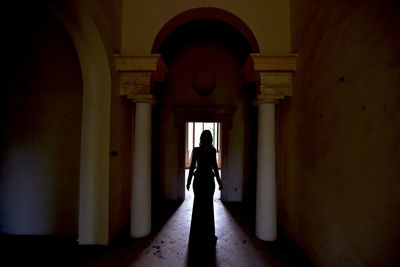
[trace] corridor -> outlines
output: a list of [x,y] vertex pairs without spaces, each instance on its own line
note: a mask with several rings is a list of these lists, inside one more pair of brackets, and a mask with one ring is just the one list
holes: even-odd
[[298,251],[294,246],[280,239],[276,242],[269,243],[258,240],[251,232],[248,213],[238,204],[224,204],[214,196],[216,233],[218,239],[215,251],[215,256],[209,259],[202,258],[196,259],[189,257],[188,248],[188,239],[190,228],[191,211],[193,202],[191,194],[187,194],[187,198],[161,228],[158,232],[144,239],[131,239],[118,242],[96,257],[91,259],[87,266],[186,266],[309,266],[308,262]]
[[[311,266],[400,266],[400,156],[400,19],[400,1],[308,1],[294,0],[168,1],[25,0],[19,1],[2,1],[3,75],[0,103],[0,266],[147,266]],[[199,134],[208,127],[212,132],[223,183],[222,202],[215,193],[215,223],[218,240],[209,257],[194,258],[187,248],[193,202],[185,192],[184,182],[193,147],[198,146]]]

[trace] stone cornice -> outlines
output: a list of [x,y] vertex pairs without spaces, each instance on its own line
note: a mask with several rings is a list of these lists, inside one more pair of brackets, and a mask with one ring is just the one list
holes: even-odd
[[167,68],[160,54],[153,54],[148,56],[115,55],[115,64],[119,73],[120,89],[120,95],[125,96],[135,102],[157,103],[152,93],[155,83],[164,81],[167,72]]
[[254,104],[265,103],[275,103],[287,96],[291,96],[292,92],[292,77],[293,73],[296,69],[297,54],[275,54],[277,55],[269,54],[250,54],[243,69],[244,74],[247,82],[256,82],[256,98],[253,102]]
[[254,72],[280,71],[296,71],[297,54],[258,54],[252,53],[248,57],[244,66],[243,70],[245,74],[250,74]]

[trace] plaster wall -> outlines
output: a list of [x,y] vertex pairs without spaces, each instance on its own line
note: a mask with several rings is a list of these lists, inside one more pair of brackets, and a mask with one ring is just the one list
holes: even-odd
[[110,144],[110,169],[109,192],[109,239],[110,241],[128,224],[130,216],[131,181],[131,159],[132,117],[132,109],[133,104],[119,95],[119,86],[115,85],[111,93],[111,101]]
[[290,53],[290,13],[289,0],[280,1],[266,0],[233,1],[229,0],[212,1],[208,0],[195,0],[159,1],[155,0],[141,1],[123,0],[122,38],[121,45],[121,53],[125,54],[140,55],[146,55],[150,54],[153,43],[160,29],[172,18],[181,13],[190,9],[202,7],[213,7],[223,9],[234,14],[244,21],[253,32],[258,43],[259,47],[261,53]]
[[[177,199],[177,178],[178,174],[177,165],[178,133],[175,127],[174,106],[231,105],[236,108],[232,121],[232,128],[229,132],[229,149],[228,158],[229,166],[225,166],[224,196],[227,201],[241,201],[243,194],[243,177],[246,177],[246,170],[247,158],[244,156],[247,144],[245,139],[249,102],[246,96],[241,73],[241,67],[238,61],[230,52],[219,46],[211,44],[200,44],[191,46],[180,53],[173,61],[169,67],[169,72],[167,80],[167,87],[162,96],[159,109],[159,132],[153,132],[160,140],[159,150],[160,168],[162,194],[167,199]],[[192,78],[195,72],[204,69],[212,71],[215,76],[215,89],[209,96],[199,96],[193,88]]]
[[78,235],[78,210],[81,128],[82,84],[79,62],[73,45],[65,29],[50,10],[28,6],[22,7],[7,6],[7,16],[10,20],[18,14],[19,20],[11,24],[1,24],[9,26],[1,33],[7,40],[2,64],[6,67],[1,96],[0,172],[0,232],[10,234],[27,234],[32,235],[59,234]]
[[400,237],[400,202],[399,187],[400,160],[398,156],[400,132],[400,54],[398,49],[400,45],[398,16],[399,6],[393,1],[302,1],[292,0],[292,45],[294,52],[299,53],[298,69],[295,74],[293,96],[278,105],[278,219],[284,229],[306,253],[316,266],[398,266],[400,261],[398,254]]

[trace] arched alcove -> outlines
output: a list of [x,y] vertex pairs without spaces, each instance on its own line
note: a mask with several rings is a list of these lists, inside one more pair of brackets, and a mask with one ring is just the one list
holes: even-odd
[[[273,189],[275,165],[274,156],[264,165],[265,158],[258,156],[258,152],[266,150],[271,155],[275,154],[273,135],[267,134],[268,144],[258,145],[255,137],[258,129],[267,127],[274,134],[275,116],[268,116],[268,124],[257,120],[257,109],[253,105],[262,105],[261,114],[273,114],[276,102],[291,94],[291,71],[295,69],[295,55],[265,55],[251,52],[259,52],[254,37],[241,20],[230,13],[219,9],[197,8],[176,16],[162,27],[153,44],[152,53],[161,53],[166,65],[159,55],[135,55],[135,49],[144,51],[148,40],[135,45],[129,37],[123,43],[128,55],[115,55],[116,62],[120,77],[121,94],[132,100],[139,112],[135,112],[135,124],[147,126],[145,132],[136,127],[134,142],[131,205],[131,236],[141,237],[150,233],[149,222],[151,218],[150,206],[141,204],[152,202],[152,209],[157,211],[153,201],[155,197],[161,196],[162,200],[182,200],[182,163],[179,159],[183,148],[181,139],[183,127],[175,127],[177,115],[173,110],[190,110],[190,107],[198,107],[200,116],[195,117],[195,122],[215,120],[202,112],[207,108],[217,108],[223,105],[232,107],[232,127],[229,131],[228,150],[225,165],[221,167],[224,186],[222,196],[225,201],[240,202],[247,191],[247,183],[252,178],[252,187],[256,188],[255,181],[269,179],[267,185]],[[268,207],[259,214],[264,215],[274,211],[275,200],[272,194],[266,193],[272,198],[266,202]],[[258,167],[268,165],[270,175],[258,171]],[[275,216],[271,215],[271,229],[273,230]],[[271,231],[273,236],[264,239],[273,240],[275,232]],[[141,36],[142,28],[134,38]],[[256,157],[258,161],[256,175],[255,164]],[[261,196],[265,193],[257,191],[257,196]],[[156,81],[166,81],[162,86]],[[145,19],[142,13],[138,21]],[[265,203],[257,197],[257,203]],[[143,37],[150,35],[146,32]],[[259,225],[264,226],[263,221]],[[151,119],[152,125],[148,124]]]
[[[242,68],[249,54],[258,51],[257,43],[250,29],[237,17],[231,13],[217,8],[197,8],[185,12],[173,18],[161,29],[154,42],[152,51],[161,54],[164,59],[169,70],[165,85],[161,88],[156,88],[154,95],[159,100],[159,104],[153,108],[153,132],[155,136],[153,140],[153,151],[157,173],[153,173],[153,182],[160,185],[163,196],[168,199],[184,200],[184,169],[183,158],[185,131],[184,123],[191,121],[209,121],[222,122],[218,112],[209,112],[228,106],[225,116],[229,117],[229,124],[223,123],[224,152],[231,151],[223,156],[222,179],[226,178],[222,198],[226,201],[242,201],[246,189],[249,173],[249,160],[255,152],[246,148],[250,147],[255,148],[254,139],[249,139],[252,124],[256,124],[252,106],[250,102],[256,92],[247,90],[242,75]],[[205,94],[199,93],[196,89],[196,83],[207,84],[206,80],[211,77],[213,89]],[[174,110],[189,112],[195,109],[197,114],[174,114]],[[198,73],[209,73],[205,76]],[[179,122],[173,122],[178,118]]]

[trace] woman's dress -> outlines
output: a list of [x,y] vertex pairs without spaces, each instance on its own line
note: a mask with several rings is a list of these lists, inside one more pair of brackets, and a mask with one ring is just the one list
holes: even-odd
[[190,173],[193,173],[196,160],[198,167],[194,174],[193,188],[194,192],[194,199],[191,224],[189,242],[191,246],[214,244],[217,238],[215,236],[214,213],[213,204],[213,198],[215,187],[214,177],[215,173],[213,172],[218,171],[216,163],[216,151],[213,147],[206,149],[197,146],[193,151],[191,168]]

